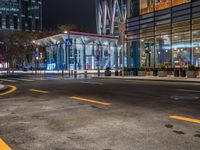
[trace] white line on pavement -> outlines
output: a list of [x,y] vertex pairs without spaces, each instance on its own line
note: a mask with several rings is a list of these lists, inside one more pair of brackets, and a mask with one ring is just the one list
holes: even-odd
[[35,80],[25,79],[13,78],[11,79],[16,80],[29,82],[33,82]]
[[176,89],[176,91],[187,92],[189,92],[200,93],[200,91],[196,90],[192,90],[182,89]]
[[93,84],[99,85],[103,85],[105,83],[96,82],[92,82],[80,81],[80,83],[87,84],[92,84],[95,85]]

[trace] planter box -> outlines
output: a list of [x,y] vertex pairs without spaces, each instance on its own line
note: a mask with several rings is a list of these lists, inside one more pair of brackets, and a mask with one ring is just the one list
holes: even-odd
[[146,76],[146,71],[138,71],[138,76]]
[[197,76],[197,71],[188,71],[186,72],[187,78],[196,78]]
[[167,77],[167,71],[158,71],[158,76],[161,77]]

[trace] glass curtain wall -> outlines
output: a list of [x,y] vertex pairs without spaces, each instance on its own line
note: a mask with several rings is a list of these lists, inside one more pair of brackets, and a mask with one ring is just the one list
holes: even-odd
[[98,42],[92,41],[87,43],[83,43],[82,40],[77,39],[72,41],[74,41],[74,44],[70,47],[65,46],[65,44],[61,43],[57,44],[53,44],[49,46],[46,46],[47,58],[47,70],[62,70],[62,68],[67,69],[70,67],[70,70],[95,70],[99,68],[102,69],[109,67],[112,69],[120,69],[121,63],[119,60],[121,57],[121,48],[114,42]]
[[154,35],[154,27],[150,27],[152,28],[141,29],[140,32],[141,37],[140,44],[140,61],[141,59],[140,64],[141,66],[150,67],[156,67],[154,66],[155,64],[155,47],[154,40],[155,42]]
[[155,55],[156,67],[158,67],[162,64],[164,64],[166,66],[171,67],[172,58],[171,43],[171,24],[166,24],[168,25],[164,25],[156,26],[155,31],[156,29],[155,34],[156,34],[155,41],[156,42],[155,49],[156,50]]
[[191,39],[190,34],[191,36],[190,29],[190,20],[187,21],[175,23],[172,24],[173,29],[172,30],[173,34],[172,35],[173,59],[173,66],[176,68],[183,67],[187,67],[190,63],[191,65]]
[[200,22],[200,18],[196,19],[193,19],[192,24],[192,30],[193,28],[192,37],[193,42],[192,49],[192,55],[193,53],[192,58],[193,65],[198,66],[196,67],[200,67],[200,25],[199,27]]
[[151,12],[160,10],[168,8],[172,6],[175,6],[190,2],[192,1],[190,0],[140,0],[140,15],[146,14]]

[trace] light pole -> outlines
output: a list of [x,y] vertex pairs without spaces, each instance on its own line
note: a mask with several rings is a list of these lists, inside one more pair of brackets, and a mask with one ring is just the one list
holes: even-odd
[[122,46],[122,77],[124,77],[124,57],[125,43],[125,34],[126,26],[125,21],[121,21],[119,27],[120,36],[119,34],[119,40]]

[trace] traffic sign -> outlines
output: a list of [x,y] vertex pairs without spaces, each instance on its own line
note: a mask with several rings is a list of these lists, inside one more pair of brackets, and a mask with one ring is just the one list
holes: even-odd
[[73,42],[72,43],[72,39],[65,39],[65,42],[66,46],[72,46]]

